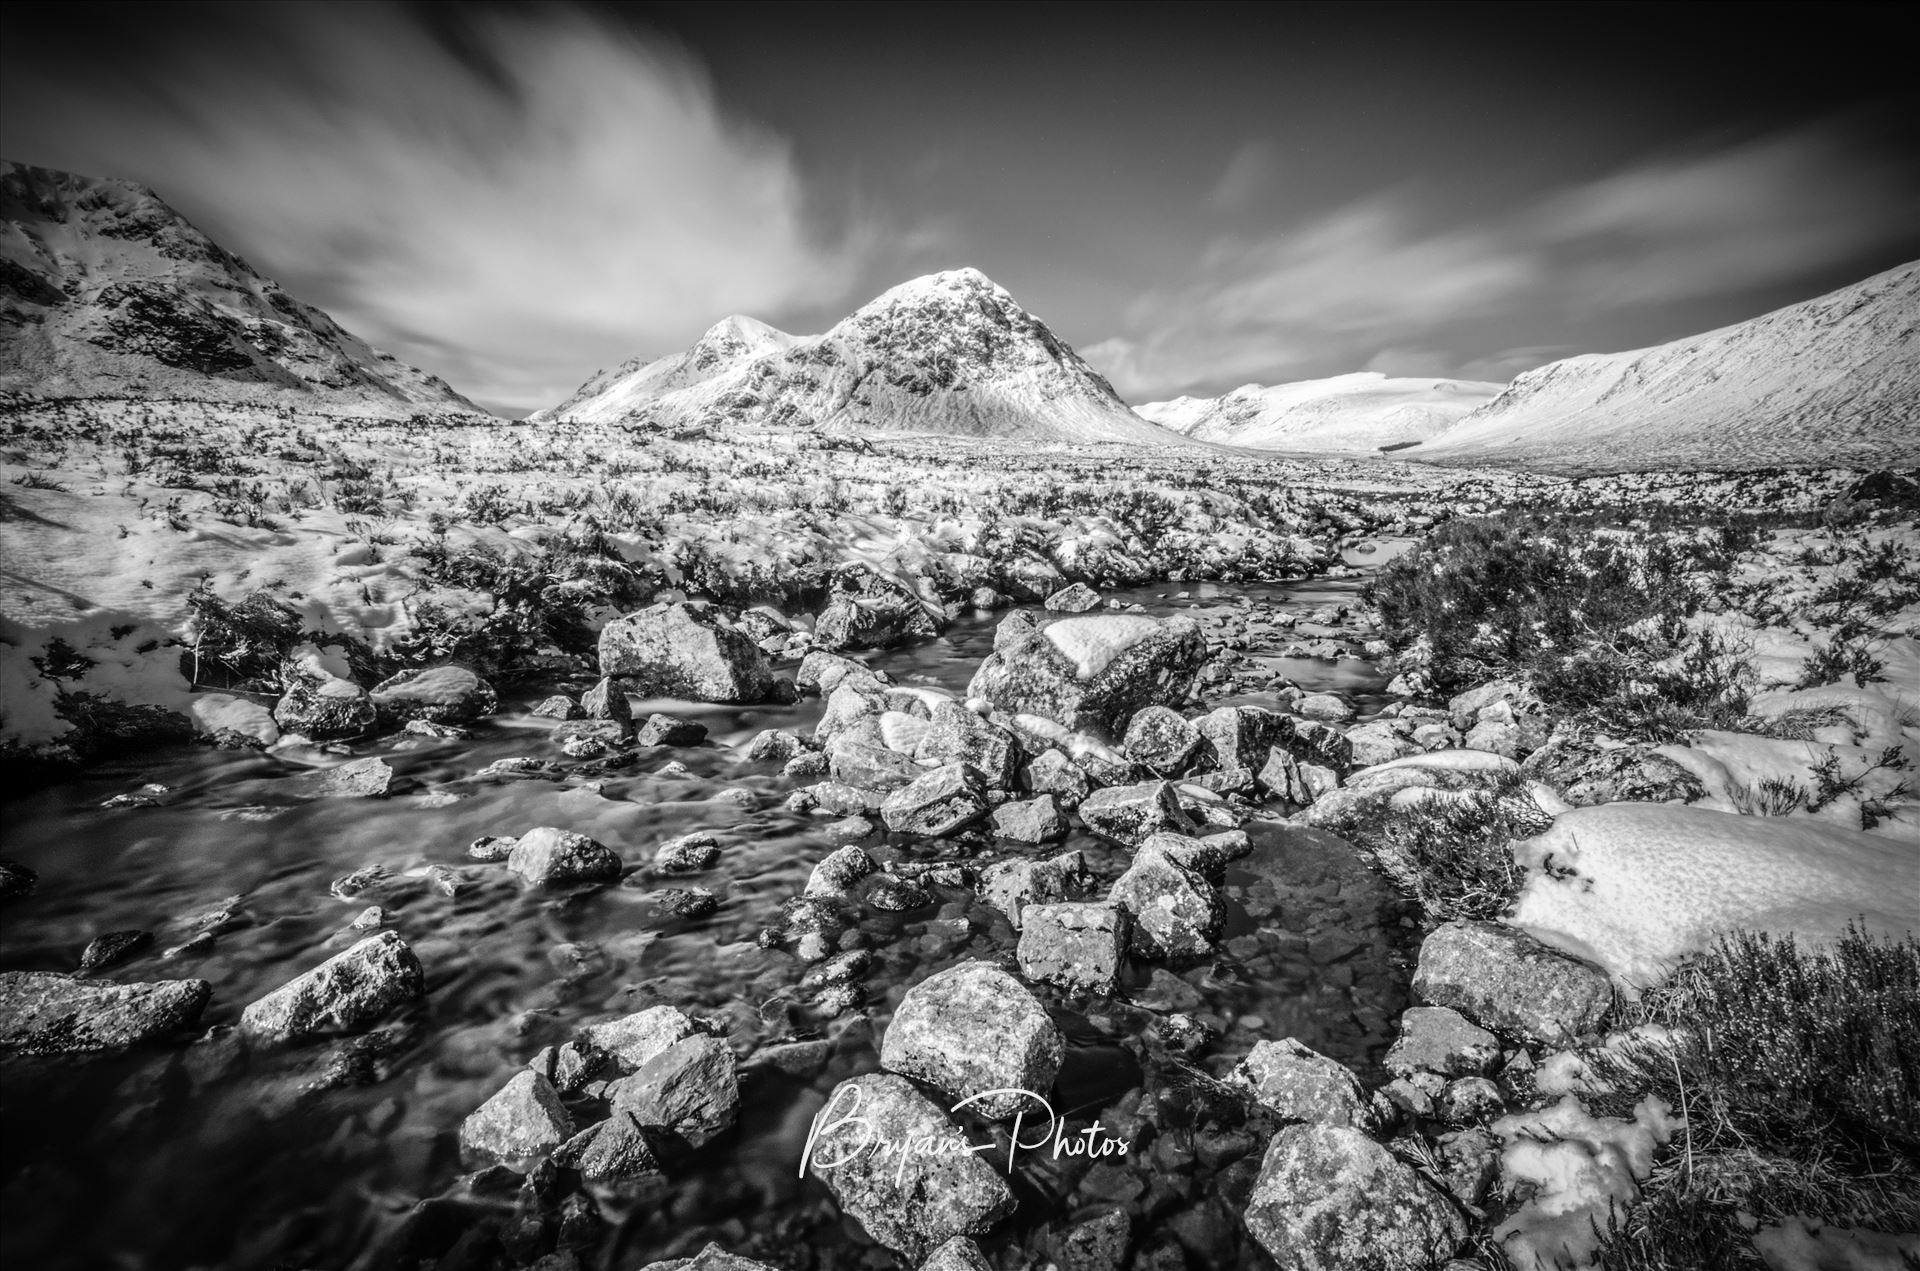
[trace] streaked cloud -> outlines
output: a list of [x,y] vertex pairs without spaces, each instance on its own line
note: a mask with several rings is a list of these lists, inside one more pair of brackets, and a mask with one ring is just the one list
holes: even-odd
[[460,17],[459,41],[437,39],[408,8],[356,4],[349,22],[331,5],[222,9],[218,39],[183,39],[147,60],[136,75],[95,78],[68,57],[10,70],[5,100],[9,156],[44,162],[13,149],[13,137],[57,138],[82,172],[136,178],[191,206],[217,209],[219,237],[371,341],[442,374],[475,399],[519,407],[552,404],[589,371],[640,352],[671,352],[730,311],[768,315],[845,296],[874,237],[868,224],[818,225],[804,175],[783,138],[725,113],[703,68],[681,48],[638,38],[571,8],[477,11]]
[[1274,189],[1280,176],[1280,165],[1276,151],[1271,143],[1261,140],[1245,142],[1233,153],[1219,179],[1207,196],[1208,205],[1219,211],[1236,212],[1248,209]]
[[1355,201],[1268,237],[1216,239],[1204,252],[1187,285],[1141,295],[1125,310],[1125,332],[1085,351],[1123,393],[1136,399],[1371,367],[1500,379],[1560,355],[1560,348],[1466,350],[1443,365],[1434,349],[1461,349],[1463,331],[1530,313],[1579,316],[1732,295],[1793,281],[1900,242],[1920,220],[1920,185],[1910,167],[1834,123],[1739,143],[1640,163],[1590,182],[1546,191],[1503,215],[1463,225],[1438,224],[1423,213],[1417,190],[1393,190]]

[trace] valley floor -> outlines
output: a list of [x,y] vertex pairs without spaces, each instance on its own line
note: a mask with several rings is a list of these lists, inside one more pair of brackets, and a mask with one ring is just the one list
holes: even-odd
[[[9,1252],[43,1266],[93,1257],[510,1267],[629,1266],[718,1244],[785,1267],[937,1264],[923,1233],[953,1228],[948,1266],[1426,1265],[1457,1254],[1492,1268],[1814,1265],[1818,1258],[1920,1256],[1920,1144],[1920,913],[1920,502],[1908,477],[1832,470],[1560,476],[1391,462],[969,441],[276,415],[188,403],[89,402],[0,408],[0,749],[13,772],[55,777],[11,805],[0,1014],[9,1140],[36,1144],[6,1177]],[[1012,1078],[1054,1083],[1074,1123],[1139,1147],[1116,1160],[1027,1160],[1010,1219],[984,1176],[795,1176],[810,1117],[853,1083],[907,1122],[955,1127],[890,1072],[945,1090],[1009,1062],[1011,1020],[1032,1022]],[[688,598],[727,605],[724,671],[799,680],[726,707],[609,686],[608,622],[635,611],[705,622]],[[1105,675],[1149,705],[1100,729],[1058,704]],[[195,1003],[89,997],[133,980],[209,986]],[[677,1140],[614,1143],[634,1108],[667,1118]],[[412,673],[450,662],[475,672],[435,698]],[[328,705],[367,703],[367,722],[324,735]],[[111,1155],[115,1204],[90,1199],[87,1170]],[[1126,650],[1172,634],[1183,651],[1135,667]],[[114,1045],[143,1022],[160,1049]],[[323,984],[305,971],[361,958]]]

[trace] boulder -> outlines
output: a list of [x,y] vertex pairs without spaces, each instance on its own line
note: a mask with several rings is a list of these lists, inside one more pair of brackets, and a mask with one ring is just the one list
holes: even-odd
[[979,875],[978,893],[985,902],[1004,914],[1015,931],[1021,930],[1023,908],[1034,903],[1052,903],[1080,898],[1091,877],[1082,853],[1074,850],[1044,861],[1019,858],[997,862],[984,868]]
[[813,650],[803,658],[795,674],[795,684],[800,690],[824,695],[832,692],[844,683],[878,692],[885,687],[874,672],[861,661],[822,650]]
[[1185,700],[1206,657],[1206,646],[1197,624],[1185,616],[1161,620],[1127,614],[1066,618],[1029,633],[989,656],[976,672],[968,691],[969,698],[983,698],[1002,711],[1040,715],[1073,730],[1092,729],[1116,735],[1139,709],[1152,704],[1175,706]]
[[803,891],[803,896],[809,898],[845,898],[864,879],[877,871],[879,867],[868,852],[858,846],[848,845],[835,850],[816,864]]
[[1467,1223],[1451,1202],[1385,1148],[1358,1131],[1336,1125],[1306,1124],[1284,1127],[1270,1143],[1243,1217],[1250,1234],[1281,1266],[1306,1271],[1426,1271],[1445,1262],[1467,1239]]
[[919,1271],[992,1271],[992,1264],[987,1261],[978,1244],[970,1238],[956,1236],[946,1241],[936,1248],[919,1267]]
[[721,850],[717,837],[709,832],[695,832],[673,838],[662,843],[655,849],[652,865],[655,872],[665,874],[693,873],[711,869],[720,860]]
[[1029,904],[1023,910],[1017,956],[1022,974],[1030,979],[1052,983],[1068,989],[1103,994],[1112,992],[1123,964],[1129,923],[1125,912],[1113,905],[1090,903]]
[[609,1085],[607,1097],[615,1112],[629,1112],[640,1125],[669,1133],[697,1150],[732,1126],[739,1107],[739,1087],[734,1054],[724,1040],[701,1032],[672,1043],[631,1074]]
[[599,641],[600,669],[604,675],[618,677],[641,696],[729,703],[755,703],[770,700],[775,694],[774,679],[765,653],[738,627],[732,610],[706,602],[659,603],[610,622],[602,630]]
[[301,774],[287,780],[289,792],[308,798],[383,797],[389,793],[395,774],[390,765],[376,757],[367,757],[331,767]]
[[889,831],[931,838],[941,837],[973,824],[989,814],[985,782],[978,770],[964,763],[951,763],[926,774],[888,795],[880,807],[881,817]]
[[1163,777],[1175,777],[1185,772],[1202,744],[1202,736],[1198,728],[1176,711],[1164,706],[1149,706],[1135,713],[1128,724],[1122,745],[1128,756]]
[[1035,1115],[1041,1110],[1034,1100],[1015,1094],[987,1094],[994,1091],[1025,1091],[1044,1099],[1050,1090],[1063,1058],[1064,1040],[1042,1005],[1023,984],[991,963],[965,962],[932,975],[910,989],[896,1010],[883,1038],[879,1060],[884,1068],[923,1081],[959,1101],[987,1095],[971,1105],[979,1114],[1000,1121],[1022,1111]]
[[551,1154],[554,1165],[576,1170],[585,1183],[605,1183],[661,1175],[664,1171],[660,1153],[655,1142],[656,1131],[642,1124],[630,1111],[616,1111],[606,1119],[579,1131]]
[[928,724],[913,751],[914,757],[922,763],[937,765],[965,763],[979,770],[989,789],[1006,790],[1013,788],[1021,756],[1017,741],[1011,733],[985,720],[957,701],[943,700],[933,706]]
[[1502,1057],[1498,1038],[1447,1007],[1415,1007],[1401,1013],[1400,1034],[1383,1061],[1387,1070],[1401,1077],[1417,1072],[1431,1072],[1450,1078],[1490,1073]]
[[835,781],[864,790],[894,791],[911,783],[926,772],[908,756],[881,745],[862,740],[857,732],[848,731],[835,734],[826,744],[828,770]]
[[573,1135],[572,1120],[550,1082],[534,1071],[523,1069],[461,1123],[458,1139],[463,1156],[527,1168],[555,1151]]
[[1450,1007],[1496,1032],[1562,1047],[1597,1030],[1612,1002],[1612,990],[1606,973],[1596,966],[1550,948],[1520,930],[1491,922],[1455,921],[1439,927],[1422,944],[1413,983],[1414,995],[1429,1004]]
[[1320,693],[1303,696],[1293,704],[1293,709],[1301,716],[1308,719],[1337,724],[1345,723],[1353,719],[1356,713],[1353,707],[1342,698],[1330,693]]
[[425,996],[424,971],[409,946],[395,932],[383,931],[357,943],[250,1004],[241,1014],[240,1031],[255,1041],[271,1043],[294,1041],[321,1035],[362,1030],[395,1008]]
[[381,714],[402,721],[418,720],[436,724],[454,725],[472,722],[492,714],[498,705],[494,688],[473,670],[456,664],[429,668],[411,668],[397,673],[375,686],[370,695]]
[[1031,799],[1004,803],[991,812],[993,832],[997,838],[1029,846],[1035,846],[1065,838],[1070,826],[1056,799],[1052,794],[1041,794]]
[[1143,844],[1125,873],[1113,884],[1107,900],[1128,912],[1132,920],[1131,949],[1141,956],[1151,958],[1179,958],[1209,954],[1224,922],[1225,908],[1218,894],[1204,877],[1174,860],[1162,847]]
[[662,713],[654,713],[637,729],[636,740],[639,745],[649,747],[687,747],[701,745],[708,737],[708,728],[696,720],[682,719]]
[[552,827],[538,827],[519,837],[507,857],[507,867],[530,885],[539,886],[586,882],[603,882],[617,880],[622,870],[622,860],[612,850],[585,835]]
[[[839,1083],[814,1121],[805,1164],[831,1190],[842,1212],[856,1220],[878,1242],[916,1263],[953,1237],[983,1235],[1014,1210],[1015,1200],[1005,1180],[937,1106],[905,1078],[888,1073],[868,1073]],[[887,1147],[917,1142],[924,1149],[908,1154]]]
[[632,725],[620,721],[601,719],[579,719],[557,723],[548,738],[572,759],[593,759],[605,756],[628,747],[632,740]]
[[697,1031],[693,1021],[676,1007],[659,1005],[626,1016],[586,1026],[579,1030],[579,1038],[594,1050],[607,1053],[622,1074],[631,1074],[676,1043]]
[[556,694],[543,699],[528,710],[532,716],[560,721],[576,720],[584,717],[584,713],[580,705],[571,698],[563,694]]
[[1278,1042],[1260,1041],[1228,1077],[1228,1082],[1249,1090],[1256,1101],[1286,1121],[1366,1130],[1372,1121],[1368,1099],[1354,1074],[1341,1064],[1306,1047],[1291,1037]]
[[358,738],[372,732],[379,723],[379,709],[365,689],[329,668],[334,664],[310,645],[296,651],[282,666],[283,693],[273,709],[273,721],[285,733],[296,733],[315,741]]
[[1192,722],[1204,741],[1202,751],[1209,767],[1220,770],[1242,769],[1252,773],[1261,771],[1275,742],[1293,737],[1295,722],[1264,708],[1249,706],[1223,706],[1212,711]]
[[1164,780],[1134,785],[1114,786],[1094,791],[1081,802],[1077,812],[1088,829],[1099,835],[1127,845],[1138,844],[1151,835],[1162,832],[1183,833],[1194,828],[1192,821],[1181,807],[1173,786]]
[[1044,607],[1050,612],[1073,614],[1083,614],[1100,607],[1102,599],[1098,593],[1084,583],[1074,583],[1055,592],[1045,598]]
[[865,565],[854,563],[840,567],[833,582],[836,594],[816,620],[813,635],[816,646],[834,652],[849,648],[883,648],[938,635],[944,620],[905,587]]
[[1026,788],[1036,795],[1051,794],[1065,811],[1074,811],[1092,790],[1092,783],[1087,774],[1059,749],[1044,749],[1024,767],[1023,775]]
[[209,982],[199,979],[122,984],[76,979],[52,973],[18,971],[0,973],[0,1053],[42,1055],[114,1050],[162,1039],[196,1023],[212,994]]

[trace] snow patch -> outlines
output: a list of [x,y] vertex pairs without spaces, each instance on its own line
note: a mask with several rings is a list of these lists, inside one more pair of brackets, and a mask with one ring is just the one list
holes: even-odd
[[1589,1266],[1613,1212],[1623,1213],[1639,1197],[1639,1184],[1650,1175],[1655,1149],[1666,1144],[1684,1124],[1664,1101],[1649,1095],[1636,1106],[1633,1120],[1591,1116],[1572,1094],[1547,1108],[1501,1118],[1491,1127],[1505,1142],[1501,1168],[1508,1184],[1531,1188],[1532,1195],[1494,1234],[1515,1271],[1576,1271]]
[[1083,681],[1091,679],[1124,652],[1156,633],[1162,624],[1154,618],[1132,615],[1097,615],[1062,619],[1045,627],[1045,635],[1059,652],[1075,665],[1076,678]]
[[1530,872],[1509,922],[1548,944],[1595,961],[1628,987],[1655,983],[1683,956],[1708,948],[1719,935],[1739,928],[1820,945],[1839,938],[1851,922],[1872,933],[1897,937],[1920,929],[1920,847],[1884,836],[1849,830],[1811,820],[1743,816],[1691,807],[1644,803],[1616,803],[1567,811],[1544,834],[1512,844],[1514,858]]

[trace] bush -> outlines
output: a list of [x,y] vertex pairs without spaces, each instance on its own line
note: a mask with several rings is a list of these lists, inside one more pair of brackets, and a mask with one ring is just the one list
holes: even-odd
[[1812,953],[1789,940],[1748,933],[1731,937],[1642,997],[1626,1022],[1657,1023],[1678,1030],[1672,1054],[1610,1054],[1595,1066],[1616,1093],[1596,1097],[1596,1106],[1618,1114],[1649,1091],[1684,1109],[1689,1120],[1683,1158],[1663,1165],[1649,1182],[1643,1208],[1612,1232],[1599,1265],[1618,1270],[1759,1266],[1745,1234],[1752,1224],[1801,1215],[1822,1223],[1896,1231],[1920,1229],[1920,957],[1913,937],[1890,942],[1851,931],[1830,950]]
[[1494,678],[1524,678],[1551,708],[1587,714],[1611,729],[1666,738],[1685,728],[1727,723],[1743,715],[1751,672],[1741,652],[1685,623],[1733,559],[1727,536],[1608,532],[1536,513],[1451,521],[1417,549],[1383,567],[1368,591],[1392,644],[1402,651],[1424,637],[1436,654],[1425,670],[1435,693],[1445,697]]
[[1447,792],[1409,806],[1393,806],[1385,794],[1361,800],[1321,826],[1353,843],[1400,891],[1417,902],[1434,923],[1460,919],[1494,919],[1507,912],[1524,880],[1524,871],[1513,859],[1510,842],[1543,832],[1551,823],[1527,791],[1525,778],[1516,772],[1504,772],[1487,789],[1465,792],[1463,798]]

